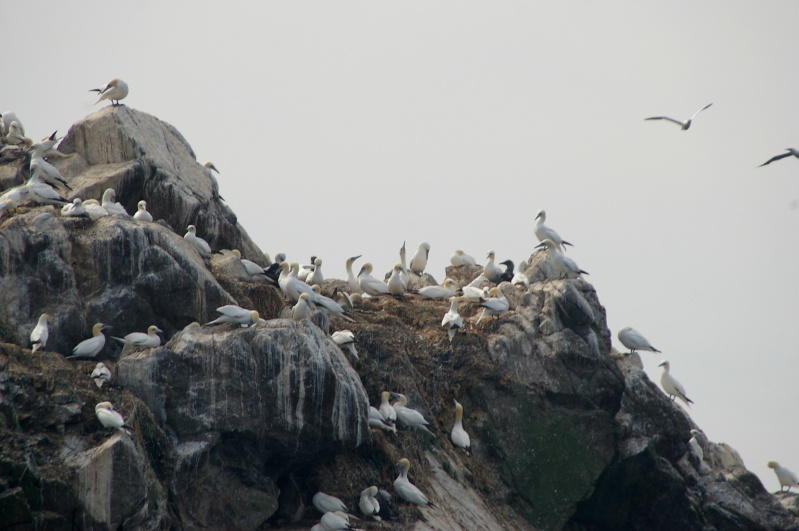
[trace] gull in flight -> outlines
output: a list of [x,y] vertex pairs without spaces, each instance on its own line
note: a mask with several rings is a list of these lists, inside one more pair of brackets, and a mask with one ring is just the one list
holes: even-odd
[[779,155],[774,156],[764,163],[757,167],[761,167],[790,156],[792,155],[795,157],[799,158],[799,150],[792,148],[786,148],[787,152]]
[[670,121],[678,125],[680,125],[682,130],[685,131],[689,129],[692,123],[692,121],[699,113],[708,108],[713,104],[711,103],[705,106],[692,115],[689,119],[683,122],[666,116],[658,116],[646,118],[645,120],[665,120]]

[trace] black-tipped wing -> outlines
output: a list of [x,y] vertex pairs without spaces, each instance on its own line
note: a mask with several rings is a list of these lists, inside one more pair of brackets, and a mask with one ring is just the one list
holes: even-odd
[[769,164],[775,161],[780,160],[787,157],[792,155],[792,154],[789,150],[788,152],[772,157],[772,158],[757,167],[761,167]]
[[674,123],[682,127],[684,127],[685,123],[675,119],[665,116],[657,116],[653,117],[645,118],[645,120],[666,120]]

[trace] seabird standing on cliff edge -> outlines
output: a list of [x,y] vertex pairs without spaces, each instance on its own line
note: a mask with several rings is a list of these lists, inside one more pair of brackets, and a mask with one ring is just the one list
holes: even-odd
[[404,296],[406,289],[406,285],[401,276],[402,267],[400,263],[396,263],[393,267],[390,277],[386,283],[388,290],[395,298],[402,299]]
[[463,320],[458,311],[458,306],[459,298],[453,295],[450,299],[451,305],[449,311],[444,316],[440,325],[447,330],[450,342],[452,341],[458,329],[463,328]]
[[133,216],[133,218],[141,221],[152,222],[153,218],[151,214],[147,211],[147,204],[145,200],[140,200],[137,205],[137,212]]
[[397,414],[395,409],[389,402],[390,393],[387,391],[383,391],[381,394],[381,404],[379,410],[385,421],[391,423],[395,423],[397,419]]
[[112,403],[107,401],[99,403],[95,406],[95,412],[98,419],[103,426],[107,428],[126,428],[124,419],[121,414],[116,411]]
[[482,275],[486,277],[489,281],[495,283],[499,283],[502,273],[502,269],[495,264],[495,253],[493,250],[489,250],[487,254],[487,261],[483,268]]
[[361,492],[359,503],[359,510],[366,516],[371,516],[376,519],[380,518],[376,515],[380,512],[380,507],[379,503],[375,497],[377,494],[379,489],[375,486],[370,486]]
[[355,337],[352,331],[348,330],[341,330],[335,332],[331,335],[331,339],[339,346],[345,348],[357,359],[359,358],[355,345]]
[[184,239],[192,244],[198,251],[202,255],[206,255],[211,253],[211,248],[207,241],[200,237],[196,236],[196,227],[193,225],[189,225],[187,228],[187,232],[184,236]]
[[39,318],[37,324],[32,331],[30,335],[30,339],[32,348],[32,353],[39,349],[45,347],[49,337],[49,329],[48,325],[50,317],[47,313],[42,313]]
[[460,267],[464,265],[468,265],[472,266],[476,265],[476,261],[471,255],[465,254],[462,250],[458,249],[453,252],[450,258],[451,264],[455,267]]
[[399,475],[394,482],[394,489],[402,499],[410,503],[422,506],[426,506],[430,503],[427,497],[414,485],[410,482],[407,476],[410,466],[410,461],[406,458],[402,458],[398,464],[400,471]]
[[484,309],[476,324],[479,324],[486,315],[493,316],[498,316],[509,310],[509,302],[503,293],[496,287],[489,289],[489,295],[493,296],[482,301],[481,305]]
[[84,216],[88,215],[82,204],[82,200],[79,198],[74,198],[72,203],[66,205],[62,207],[61,212],[61,216],[71,217],[75,217]]
[[464,429],[462,424],[463,410],[463,406],[456,400],[454,400],[455,406],[455,421],[451,431],[451,439],[454,444],[468,451],[470,447],[470,438],[468,434]]
[[105,210],[110,214],[118,214],[126,216],[130,216],[126,210],[123,206],[116,202],[116,194],[114,188],[109,188],[104,191],[102,198],[102,205]]
[[563,240],[557,232],[544,224],[546,220],[546,211],[542,209],[537,212],[535,219],[534,232],[537,239],[541,242],[548,238],[557,244],[559,250],[565,251],[565,245],[574,246],[570,242]]
[[631,327],[623,327],[618,333],[618,338],[624,346],[630,349],[629,355],[633,354],[637,350],[642,350],[660,353],[660,351],[651,345],[647,339],[636,330]]
[[345,264],[347,275],[347,282],[351,293],[362,293],[362,289],[360,287],[359,282],[352,270],[352,266],[355,261],[363,255],[359,255],[357,256],[351,257],[346,260]]
[[322,513],[340,511],[346,511],[348,510],[343,501],[336,497],[327,494],[319,490],[312,498],[312,503],[316,509]]
[[72,351],[73,354],[65,359],[84,358],[93,358],[102,350],[106,341],[106,337],[102,332],[111,328],[111,327],[98,322],[93,326],[92,331],[93,337],[80,342]]
[[678,397],[687,404],[694,403],[686,395],[685,389],[679,381],[670,374],[670,363],[666,360],[664,360],[658,365],[664,368],[661,377],[661,384],[664,390],[669,396],[669,398],[673,401]]
[[781,493],[787,485],[789,493],[792,486],[799,486],[799,477],[794,473],[788,469],[782,466],[777,461],[768,461],[767,466],[770,468],[774,469],[781,486],[780,491]]
[[219,186],[218,182],[216,178],[212,173],[215,172],[219,174],[218,170],[212,162],[208,161],[203,164],[203,166],[206,170],[206,173],[210,180],[212,185],[212,194],[214,198],[224,199],[219,193]]
[[375,296],[385,294],[389,294],[388,286],[383,282],[375,278],[371,275],[373,268],[372,264],[367,262],[362,267],[358,275],[360,289],[371,296]]
[[142,347],[157,347],[161,345],[161,338],[156,334],[164,332],[155,325],[151,325],[148,329],[147,333],[139,332],[134,332],[127,335],[123,338],[112,336],[112,338],[122,343]]
[[787,152],[779,155],[774,156],[767,161],[757,167],[761,167],[790,156],[793,156],[799,158],[799,150],[792,148],[786,148]]
[[588,272],[580,269],[574,260],[566,256],[558,250],[557,245],[553,240],[548,239],[544,239],[542,243],[535,247],[540,248],[546,247],[552,261],[554,268],[558,271],[560,276],[571,279],[580,278],[582,274],[588,274]]
[[235,323],[239,324],[243,327],[247,326],[251,327],[259,323],[260,317],[258,312],[254,310],[247,310],[235,305],[225,305],[215,310],[223,315],[203,326],[207,326],[224,323]]
[[427,264],[430,248],[430,244],[426,242],[421,242],[418,247],[417,251],[411,259],[409,264],[410,270],[420,276],[423,274]]
[[408,400],[406,396],[400,393],[395,393],[399,398],[398,402],[394,403],[393,407],[396,413],[397,421],[409,427],[419,429],[426,432],[432,436],[437,437],[427,427],[429,423],[420,412],[414,409],[407,407]]
[[94,91],[100,94],[100,98],[96,101],[94,105],[104,100],[110,100],[113,106],[119,105],[119,100],[123,99],[127,96],[129,91],[126,83],[118,78],[113,78],[103,89],[89,89],[90,92]]
[[417,293],[423,297],[430,299],[446,299],[455,295],[458,285],[452,278],[446,278],[441,286],[426,286],[419,289]]
[[666,120],[674,123],[681,126],[681,130],[685,131],[689,129],[692,123],[692,121],[699,113],[708,108],[713,104],[711,102],[705,106],[692,115],[689,119],[683,122],[666,116],[657,116],[646,118],[644,120]]

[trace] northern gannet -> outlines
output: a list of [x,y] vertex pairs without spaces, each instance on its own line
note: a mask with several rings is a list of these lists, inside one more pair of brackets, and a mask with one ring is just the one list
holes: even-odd
[[407,474],[411,465],[407,458],[402,458],[398,464],[400,471],[399,475],[394,482],[394,489],[401,498],[407,502],[422,506],[429,506],[429,500],[419,489],[408,480]]
[[[283,291],[289,296],[292,301],[297,302],[301,293],[307,293],[311,296],[311,301],[315,302],[316,298],[312,288],[308,284],[298,279],[299,264],[296,262],[292,262],[290,268],[284,280]],[[285,262],[281,263],[281,269],[283,269],[283,265]],[[285,267],[289,267],[287,263]]]
[[324,281],[324,279],[321,268],[322,264],[322,259],[317,257],[314,261],[314,267],[312,273],[311,271],[304,281],[309,285],[317,285],[321,286]]
[[362,291],[372,296],[375,296],[389,293],[387,285],[383,282],[373,277],[371,274],[373,270],[371,263],[365,263],[358,274],[359,284]]
[[154,217],[150,214],[147,209],[147,204],[145,200],[140,200],[137,205],[137,212],[133,216],[133,218],[139,220],[143,221],[152,222]]
[[404,240],[399,252],[400,259],[400,263],[402,267],[401,275],[406,287],[408,285],[410,278],[408,274],[408,270],[406,256],[406,243]]
[[393,405],[397,417],[397,421],[409,427],[419,429],[426,432],[434,437],[436,436],[426,427],[430,424],[428,422],[421,413],[414,409],[407,407],[407,398],[405,395],[398,393],[394,393],[400,398]]
[[454,400],[455,406],[455,421],[451,431],[451,440],[455,445],[468,450],[470,447],[470,438],[468,434],[464,429],[462,424],[463,410],[463,406],[456,400]]
[[359,281],[353,273],[352,268],[353,262],[363,255],[359,255],[357,256],[351,257],[346,260],[347,281],[350,288],[350,293],[361,293],[362,291],[360,287]]
[[426,286],[419,289],[417,294],[429,299],[443,299],[453,297],[458,287],[457,282],[450,278],[446,278],[441,286]]
[[57,129],[49,137],[45,137],[38,143],[34,144],[31,148],[33,152],[37,153],[43,157],[54,156],[66,156],[55,148],[55,144],[62,139],[57,138]]
[[296,304],[292,309],[292,318],[296,321],[301,321],[310,318],[313,312],[309,302],[311,296],[307,293],[301,293]]
[[692,436],[688,442],[691,450],[699,459],[701,462],[704,458],[704,452],[700,443],[696,436],[701,432],[695,429],[691,429],[690,433]]
[[96,104],[104,100],[110,100],[113,106],[119,105],[119,100],[124,99],[128,94],[128,87],[126,83],[120,79],[116,78],[110,81],[103,89],[90,89],[90,91],[98,92],[100,95],[99,99],[94,103]]
[[666,359],[659,364],[659,366],[663,367],[663,371],[661,375],[661,384],[664,390],[672,401],[673,401],[678,397],[687,404],[694,403],[686,395],[685,389],[679,381],[670,374],[670,364]]
[[316,509],[322,513],[340,511],[346,511],[348,510],[343,501],[338,498],[319,491],[312,497],[312,503]]
[[90,219],[95,220],[109,215],[108,213],[95,198],[82,202],[83,209],[90,218]]
[[454,251],[450,258],[451,264],[456,267],[460,267],[465,265],[469,265],[473,266],[476,265],[476,260],[471,256],[465,253],[459,249]]
[[507,299],[504,295],[498,288],[494,287],[489,290],[490,298],[484,299],[481,305],[484,309],[476,324],[479,324],[486,315],[493,316],[498,316],[509,310],[509,303]]
[[375,497],[378,492],[378,488],[375,486],[370,486],[361,492],[359,503],[359,508],[363,515],[367,516],[371,516],[377,519],[377,515],[380,511],[380,507],[379,503]]
[[336,290],[335,291],[336,297],[336,301],[341,308],[346,312],[351,312],[354,308],[354,304],[350,295],[345,292]]
[[72,355],[65,359],[82,358],[93,358],[102,350],[106,342],[106,337],[102,332],[111,328],[111,327],[98,322],[93,326],[92,331],[93,335],[92,337],[81,342],[72,350]]
[[490,282],[497,283],[499,282],[502,274],[502,270],[494,263],[495,257],[495,252],[491,249],[487,254],[487,261],[483,269],[482,275],[486,277]]
[[254,262],[246,259],[241,258],[241,252],[237,249],[233,249],[232,253],[239,261],[242,265],[248,275],[253,276],[265,275],[265,270],[260,266]]
[[565,245],[573,246],[570,242],[563,240],[557,232],[544,224],[546,220],[546,211],[542,209],[537,212],[535,219],[534,234],[541,243],[546,239],[552,240],[557,246],[559,250],[564,251],[565,249]]
[[37,324],[31,332],[30,337],[32,352],[45,347],[49,337],[49,329],[48,325],[50,317],[47,313],[42,313],[39,318]]
[[370,406],[368,418],[368,424],[370,427],[374,427],[389,431],[396,433],[396,427],[391,423],[385,420],[379,410],[378,410],[372,406]]
[[95,407],[95,412],[98,419],[103,426],[107,428],[127,428],[124,419],[121,414],[117,412],[111,402],[99,402]]
[[629,356],[637,350],[649,351],[659,353],[661,352],[651,345],[648,340],[641,335],[638,331],[630,327],[624,327],[619,331],[617,336],[619,340],[626,348],[630,349]]
[[31,176],[37,175],[41,179],[51,185],[54,186],[62,185],[68,189],[71,190],[71,189],[60,173],[58,169],[43,158],[41,154],[37,151],[33,151],[30,161],[29,167]]
[[799,158],[799,150],[792,148],[786,148],[787,152],[779,155],[774,156],[767,161],[757,167],[761,167],[769,164],[775,161],[792,156]]
[[390,393],[387,391],[383,391],[381,394],[381,403],[379,411],[382,416],[384,420],[390,423],[395,423],[397,419],[397,414],[395,409],[389,402]]
[[3,136],[8,134],[10,130],[11,123],[16,121],[22,133],[24,136],[24,128],[21,121],[18,117],[15,112],[11,111],[6,112],[2,113],[2,120],[1,118],[2,128],[1,132]]
[[695,113],[687,120],[683,122],[666,116],[657,116],[646,118],[644,120],[666,120],[674,123],[681,126],[681,130],[685,131],[689,129],[692,123],[692,121],[699,113],[708,108],[713,104],[711,103],[700,109]]
[[125,208],[120,204],[116,202],[116,194],[114,188],[109,188],[104,191],[102,198],[102,205],[105,210],[110,214],[118,214],[126,216],[129,216]]
[[16,121],[12,121],[9,126],[8,131],[5,136],[6,138],[6,143],[12,145],[16,145],[27,144],[31,142],[24,134],[24,131],[20,123]]
[[82,200],[79,198],[74,198],[71,204],[68,204],[62,207],[61,212],[62,216],[73,217],[84,216],[88,215],[82,204]]
[[112,338],[122,343],[140,347],[157,347],[161,345],[161,338],[156,334],[164,332],[153,324],[148,328],[147,333],[139,332],[134,332],[127,335],[123,338],[112,336]]
[[427,264],[430,248],[430,244],[426,242],[421,242],[418,247],[417,251],[411,259],[409,264],[410,270],[420,276],[422,275]]
[[327,531],[345,531],[353,529],[349,522],[349,515],[342,511],[337,511],[333,512],[326,512],[321,518],[320,523]]
[[61,197],[57,191],[49,185],[39,180],[39,172],[32,174],[31,176],[24,186],[29,192],[28,198],[33,201],[47,204],[60,205],[64,205],[69,203],[68,201]]
[[441,323],[442,327],[447,330],[450,342],[451,342],[455,335],[457,330],[463,328],[463,321],[458,312],[458,306],[459,298],[454,296],[450,297],[451,305],[449,311],[444,316]]
[[94,381],[98,388],[101,388],[104,384],[109,382],[112,378],[112,374],[109,368],[102,362],[98,362],[95,367],[90,376],[93,381]]
[[349,330],[341,330],[333,333],[331,337],[334,342],[341,347],[346,348],[356,359],[360,359],[359,358],[357,351],[355,347],[355,337],[353,333]]
[[462,298],[470,302],[480,302],[490,295],[487,295],[488,289],[483,286],[490,281],[482,273],[466,286],[462,287],[463,296]]
[[187,228],[187,232],[184,236],[184,239],[192,244],[198,251],[202,255],[206,255],[211,253],[211,249],[209,244],[205,240],[201,238],[196,235],[196,227],[193,225],[189,225]]
[[226,323],[237,323],[241,325],[241,327],[249,326],[250,327],[256,325],[260,319],[259,313],[254,310],[247,310],[235,305],[226,305],[216,309],[216,311],[222,314],[220,317],[206,324],[205,326]]
[[589,273],[579,268],[575,261],[565,255],[558,250],[557,245],[553,240],[545,239],[542,243],[536,246],[538,248],[546,247],[552,261],[554,267],[562,277],[574,279],[579,277],[583,274],[587,274]]
[[224,198],[219,195],[219,187],[218,182],[216,178],[213,174],[213,172],[220,174],[218,170],[212,162],[208,161],[203,164],[203,166],[206,170],[206,174],[211,182],[212,186],[212,194],[214,198],[218,198],[224,200]]
[[780,491],[781,493],[787,485],[789,493],[792,486],[799,486],[799,477],[788,469],[782,466],[777,461],[768,461],[767,466],[770,468],[774,469],[781,486]]
[[14,203],[14,208],[30,198],[30,191],[26,185],[21,185],[9,189],[5,191],[0,197],[0,202],[8,200],[12,200]]
[[298,264],[299,269],[297,275],[300,281],[305,282],[308,276],[313,272],[315,265],[316,256],[311,256],[310,263],[302,265]]
[[527,261],[522,260],[519,265],[518,269],[511,280],[511,284],[518,289],[523,290],[529,287],[530,281],[525,272],[527,268]]
[[403,298],[406,289],[406,285],[401,276],[401,263],[396,263],[393,267],[392,272],[386,284],[389,292],[396,298]]

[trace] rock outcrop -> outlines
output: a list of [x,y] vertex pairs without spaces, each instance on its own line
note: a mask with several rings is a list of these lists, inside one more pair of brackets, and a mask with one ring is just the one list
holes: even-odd
[[[173,127],[125,106],[104,109],[73,126],[59,148],[69,156],[55,162],[79,198],[97,198],[110,186],[129,212],[144,198],[158,222],[147,223],[116,215],[97,220],[64,218],[50,206],[29,206],[0,221],[0,506],[0,528],[164,529],[169,528],[308,529],[320,516],[309,502],[319,489],[342,498],[354,512],[360,491],[371,484],[390,491],[400,457],[411,460],[410,478],[435,504],[419,508],[395,498],[384,503],[383,520],[358,523],[367,529],[524,529],[799,529],[795,494],[770,495],[731,447],[703,440],[704,460],[688,449],[692,419],[648,380],[637,357],[612,354],[604,309],[588,281],[558,279],[545,253],[532,254],[526,273],[533,283],[524,291],[504,283],[498,287],[511,303],[506,314],[477,323],[481,310],[477,304],[461,303],[465,326],[451,341],[439,324],[450,303],[413,296],[367,298],[350,324],[320,313],[304,323],[280,318],[288,306],[277,289],[249,278],[231,252],[203,257],[181,236],[190,223],[217,249],[238,248],[246,258],[263,263],[263,256],[218,197],[188,144]],[[385,389],[402,393],[429,421],[434,436],[402,428],[395,433],[367,429],[367,411]],[[97,321],[112,325],[112,336],[159,325],[168,341],[158,348],[133,348],[110,340],[95,360],[68,362],[65,358]],[[266,322],[247,328],[232,324],[204,326],[225,303],[258,310]],[[449,442],[454,398],[463,404],[472,445],[469,455]],[[125,417],[129,431],[103,428],[94,416],[94,404],[110,400]],[[43,311],[51,315],[51,336],[43,353],[27,351],[28,334]],[[344,327],[356,333],[360,360],[343,353],[325,332]],[[24,158],[0,165],[0,180],[5,186],[25,178]],[[100,358],[113,369],[112,382],[99,389],[87,376]],[[445,272],[463,285],[481,271],[467,266]],[[328,294],[346,284],[328,280],[322,290]],[[417,285],[435,282],[426,274]]]

